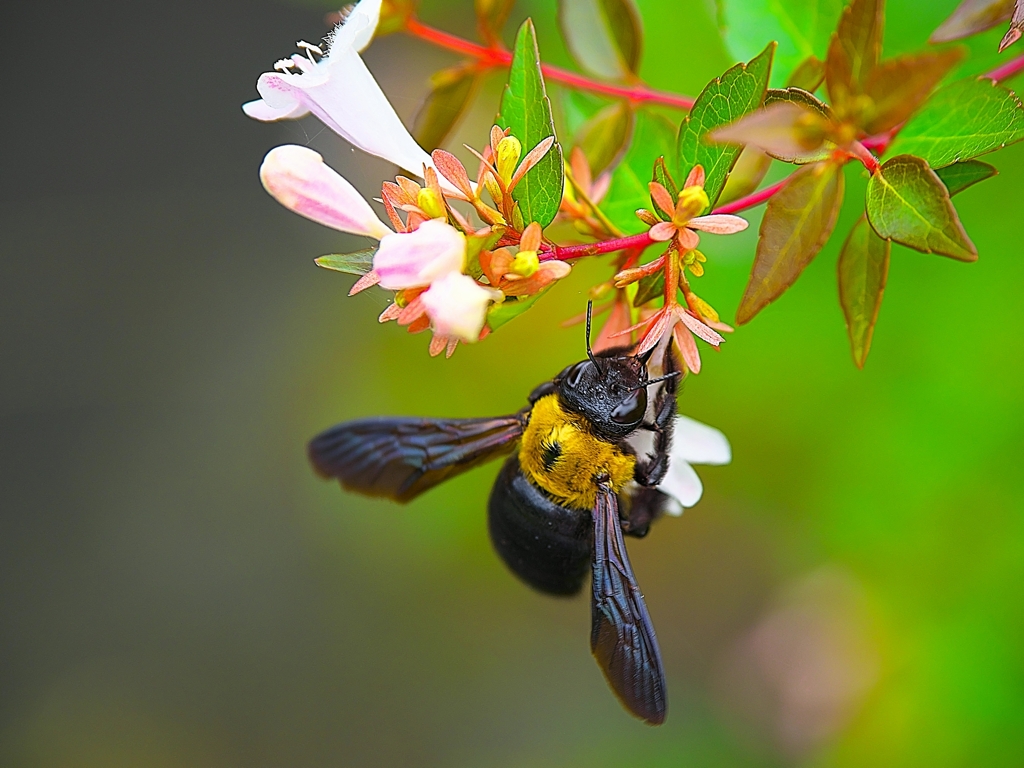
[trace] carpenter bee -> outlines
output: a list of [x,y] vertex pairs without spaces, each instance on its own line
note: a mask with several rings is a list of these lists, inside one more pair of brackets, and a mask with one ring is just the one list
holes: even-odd
[[[647,369],[652,352],[637,356],[622,348],[596,356],[590,346],[590,307],[587,310],[587,359],[568,367],[528,395],[528,405],[515,414],[498,418],[446,419],[383,417],[346,422],[327,430],[309,442],[309,457],[320,476],[338,479],[346,490],[406,502],[454,475],[509,453],[493,487],[488,504],[489,533],[495,549],[510,569],[531,586],[550,595],[572,595],[581,591],[588,567],[592,575],[591,648],[612,689],[629,712],[653,725],[665,722],[667,700],[663,666],[652,623],[628,557],[623,535],[643,536],[669,500],[656,486],[665,478],[676,410],[677,371],[670,351],[665,354],[665,375],[651,379]],[[639,436],[653,437],[653,453],[637,447]],[[648,387],[661,384],[649,404]]]

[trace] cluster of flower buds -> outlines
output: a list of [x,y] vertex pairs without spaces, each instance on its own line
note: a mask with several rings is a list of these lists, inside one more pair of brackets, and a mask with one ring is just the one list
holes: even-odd
[[[394,292],[394,300],[380,316],[381,323],[392,320],[414,332],[432,330],[431,354],[452,354],[459,342],[475,342],[490,333],[489,320],[501,305],[518,307],[570,273],[571,249],[547,241],[539,223],[526,221],[515,193],[518,185],[553,149],[554,135],[528,148],[509,130],[494,125],[481,152],[467,147],[480,162],[473,177],[459,159],[441,148],[428,154],[410,135],[358,53],[371,41],[380,16],[381,0],[361,0],[327,39],[326,49],[300,42],[302,52],[280,62],[256,84],[261,98],[242,107],[250,117],[267,121],[314,115],[356,147],[394,163],[409,174],[383,183],[380,199],[389,223],[382,221],[366,199],[313,150],[292,144],[275,148],[265,157],[260,176],[267,191],[288,209],[331,228],[379,241],[370,264],[349,293],[376,286]],[[614,278],[595,292],[614,292],[610,318],[596,340],[599,348],[631,342],[638,332],[640,352],[674,339],[690,372],[700,371],[700,359],[693,335],[717,347],[724,339],[717,331],[729,331],[712,308],[691,291],[684,271],[700,277],[704,270],[697,231],[726,234],[746,229],[746,221],[730,215],[702,215],[709,206],[701,167],[694,168],[680,191],[666,172],[650,188],[653,209],[636,212],[649,229],[636,247],[611,247],[622,235],[601,212],[598,204],[609,186],[608,173],[593,179],[585,157],[578,148],[570,154],[559,218],[592,238],[611,238],[600,253],[621,252]],[[657,308],[638,296],[633,283],[664,275],[663,306]],[[649,264],[637,265],[645,247],[665,242],[667,251]],[[685,307],[677,301],[681,289]]]

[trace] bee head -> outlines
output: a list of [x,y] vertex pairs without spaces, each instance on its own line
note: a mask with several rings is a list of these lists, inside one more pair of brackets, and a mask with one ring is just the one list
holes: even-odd
[[559,396],[565,407],[586,417],[598,435],[611,440],[618,440],[627,436],[637,429],[644,420],[648,403],[646,387],[650,384],[647,367],[651,352],[639,356],[625,355],[595,356],[590,345],[591,305],[588,303],[587,324],[587,359],[567,368],[557,379]]

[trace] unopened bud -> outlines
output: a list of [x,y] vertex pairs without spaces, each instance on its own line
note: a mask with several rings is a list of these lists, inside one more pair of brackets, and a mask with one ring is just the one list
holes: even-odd
[[695,294],[689,292],[686,296],[686,300],[692,310],[705,319],[714,322],[720,322],[719,314],[706,302]]
[[704,212],[710,204],[709,198],[702,186],[690,186],[682,190],[679,194],[674,222],[681,225]]
[[510,271],[523,277],[529,277],[536,273],[539,268],[539,258],[536,251],[520,251],[514,258],[510,266]]
[[503,181],[507,184],[510,182],[512,177],[519,162],[522,152],[522,146],[519,140],[512,136],[506,136],[498,143],[496,167]]
[[447,216],[444,204],[439,195],[432,188],[426,187],[419,190],[417,197],[417,205],[430,219],[443,218]]
[[503,195],[500,187],[493,175],[489,172],[485,174],[484,181],[484,185],[491,197],[493,202],[499,207],[502,205]]

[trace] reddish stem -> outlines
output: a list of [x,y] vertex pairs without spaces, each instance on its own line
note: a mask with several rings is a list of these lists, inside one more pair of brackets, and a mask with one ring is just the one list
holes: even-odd
[[1024,70],[1024,54],[1014,59],[984,75],[996,82],[1001,82],[1015,75]]
[[[686,110],[690,109],[694,102],[691,98],[652,89],[642,84],[618,85],[596,81],[563,68],[542,64],[542,72],[547,79],[584,90],[618,98],[624,98],[634,103],[655,103]],[[406,21],[406,31],[413,36],[442,48],[475,58],[483,65],[488,67],[507,66],[512,62],[512,53],[506,49],[480,45],[422,23],[413,17]]]
[[713,212],[715,214],[734,214],[756,206],[767,201],[784,187],[789,179],[787,178],[770,186],[725,205],[716,208]]
[[847,150],[850,156],[859,160],[872,175],[879,170],[879,161],[861,141],[852,141]]
[[606,254],[631,248],[642,249],[656,242],[645,232],[640,234],[594,243],[569,246],[550,245],[539,257],[541,261],[558,260],[565,261],[589,256]]

